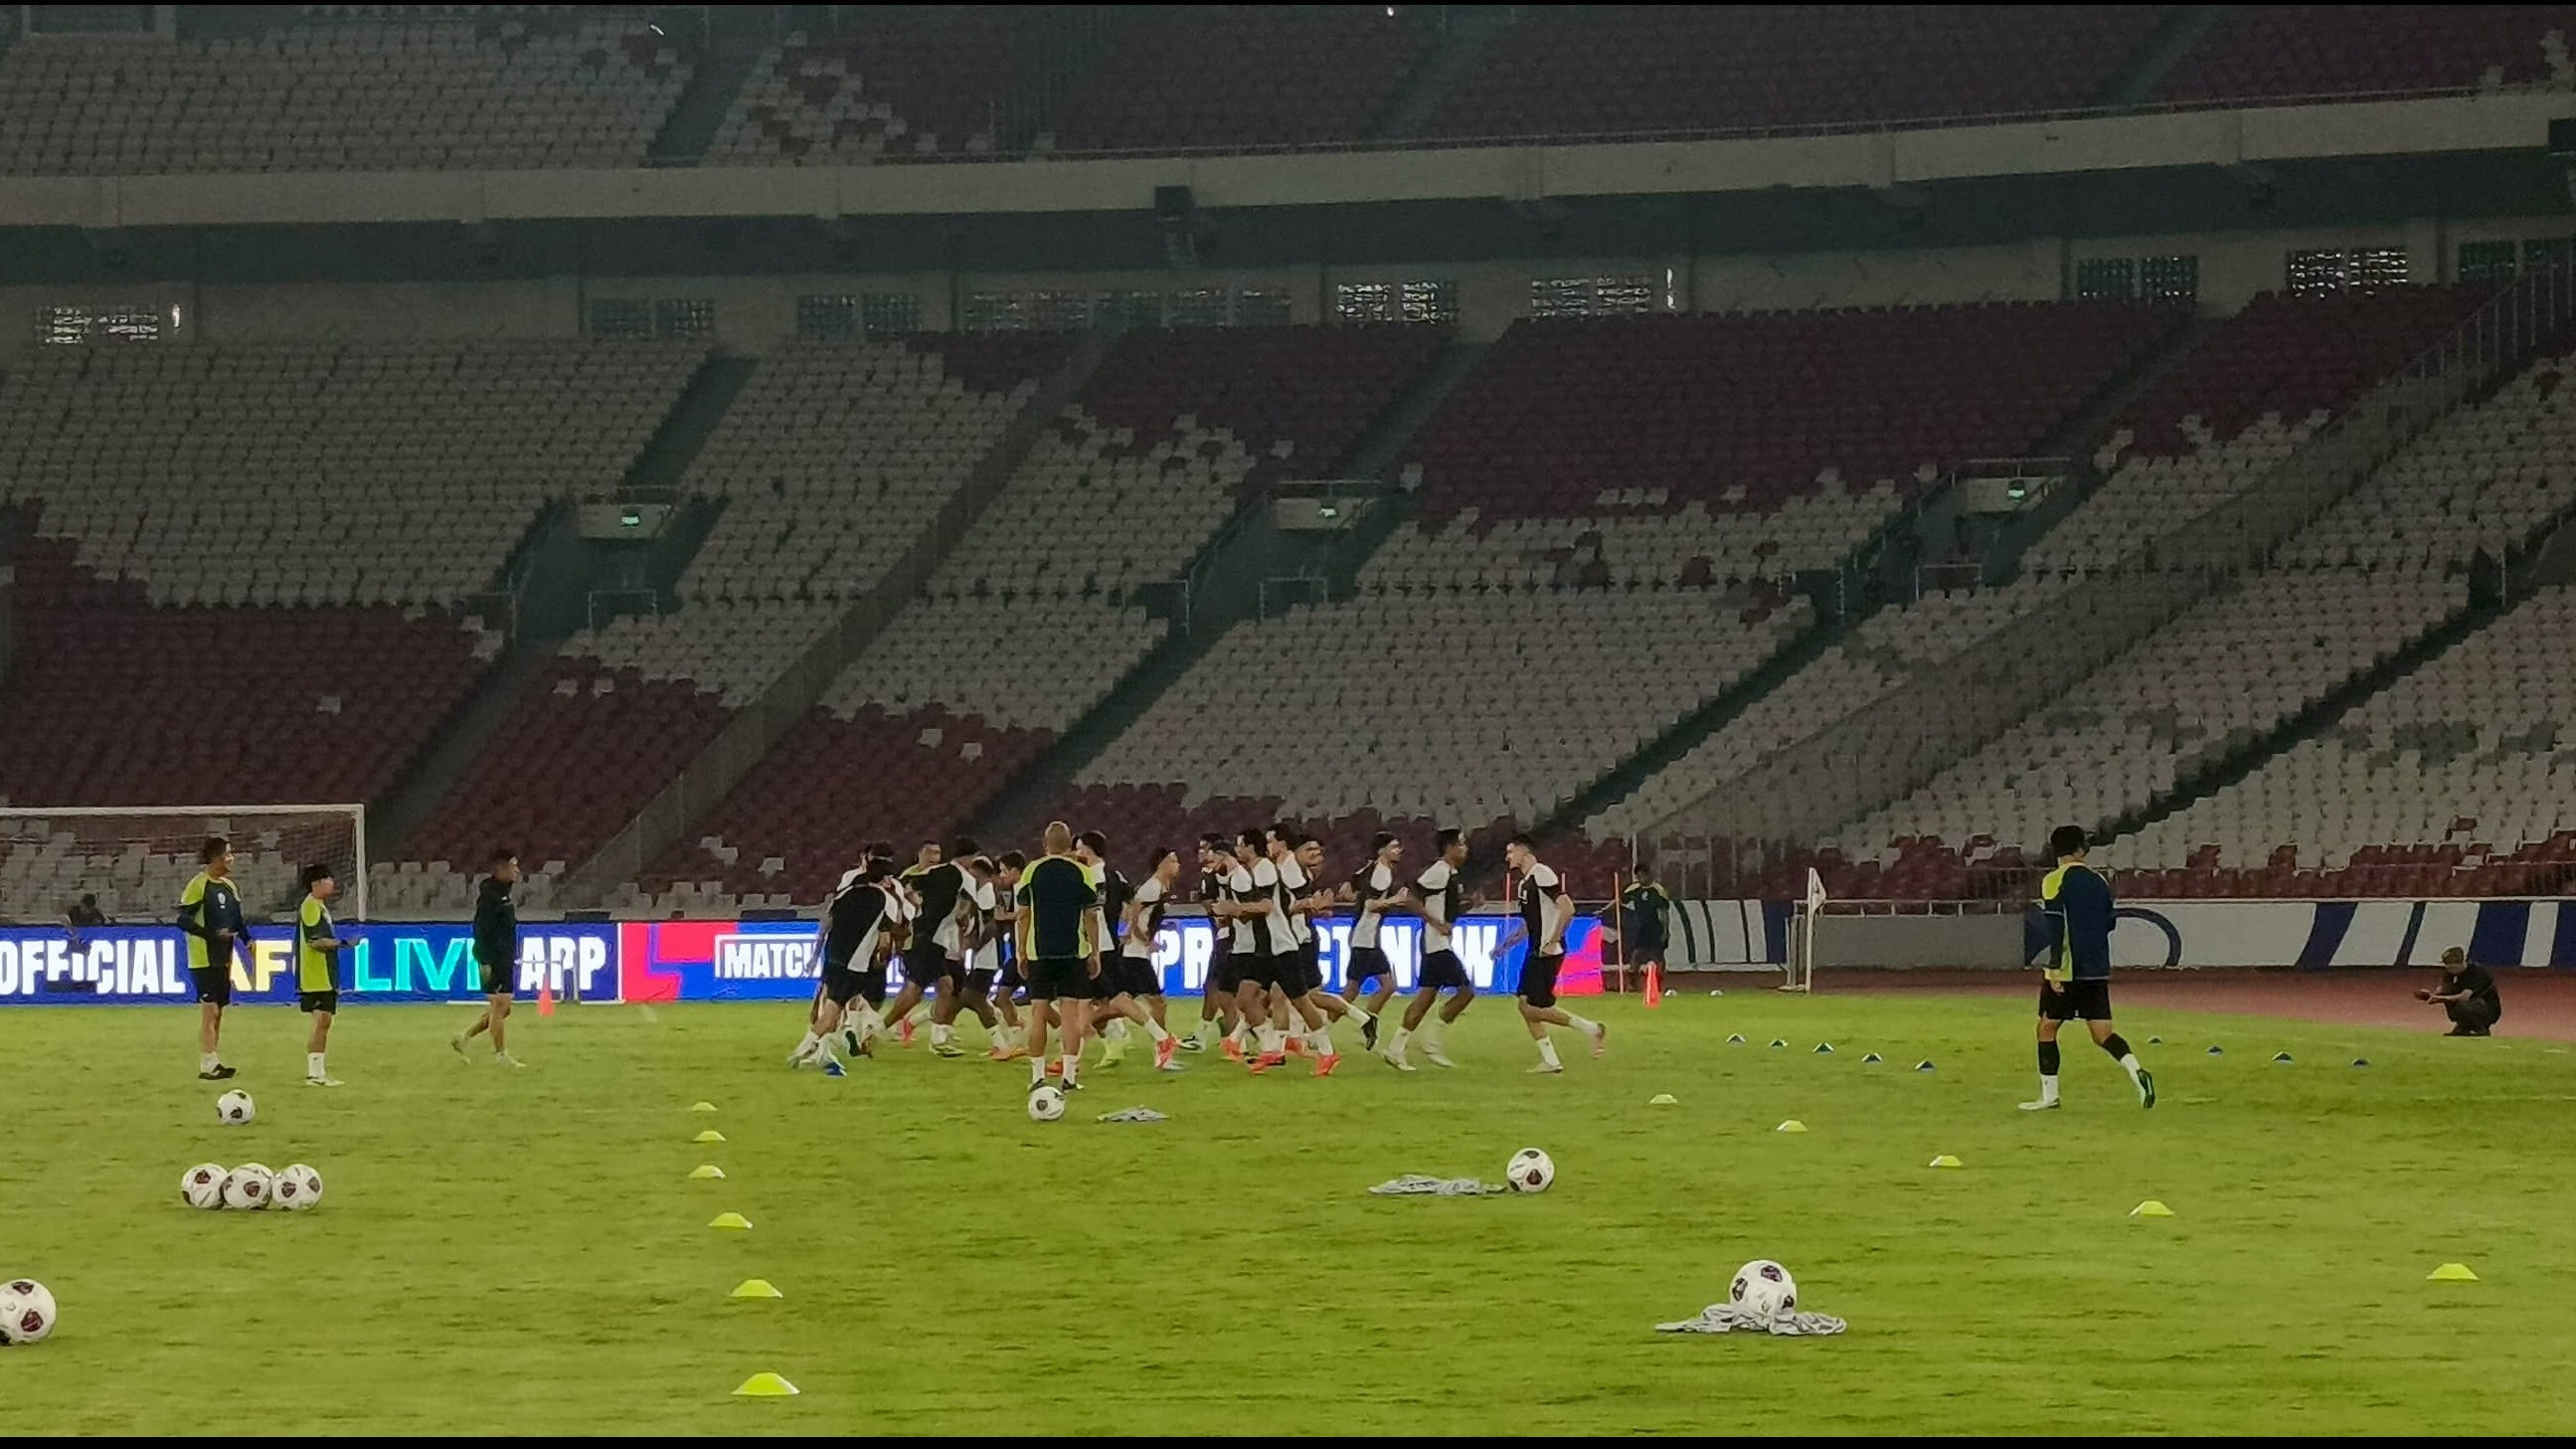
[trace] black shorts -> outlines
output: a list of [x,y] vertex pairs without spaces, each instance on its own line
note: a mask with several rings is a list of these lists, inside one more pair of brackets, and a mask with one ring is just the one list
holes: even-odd
[[1113,960],[1104,960],[1103,979],[1115,979],[1115,991],[1134,997],[1160,996],[1165,992],[1161,974],[1151,957],[1138,957],[1121,954]]
[[1003,955],[996,983],[997,990],[1004,995],[1012,995],[1028,984],[1021,971],[1019,961],[1014,950]]
[[2108,979],[2072,980],[2061,990],[2043,978],[2038,1000],[2038,1015],[2045,1019],[2062,1022],[2071,1019],[2109,1022],[2113,1017]]
[[478,969],[480,990],[484,996],[515,995],[515,971],[511,965],[479,962]]
[[963,995],[969,999],[982,1000],[991,996],[996,978],[996,970],[989,968],[970,968],[964,974]]
[[958,962],[935,943],[924,943],[907,948],[901,958],[908,982],[926,991],[944,981],[954,982],[958,975]]
[[1290,994],[1302,996],[1321,989],[1323,984],[1317,943],[1309,941],[1294,948],[1289,957],[1283,964],[1283,969],[1292,977],[1285,984]]
[[1237,955],[1221,938],[1211,957],[1206,989],[1211,994],[1229,995],[1235,993],[1241,978]]
[[1424,952],[1418,988],[1426,990],[1464,990],[1470,987],[1468,975],[1461,960],[1452,950],[1444,949]]
[[1348,987],[1357,988],[1372,979],[1384,977],[1391,988],[1394,984],[1394,971],[1382,949],[1375,947],[1355,947],[1350,949],[1346,963],[1345,980]]
[[212,966],[188,968],[197,1002],[226,1006],[231,1003],[232,987],[229,963]]
[[1533,952],[1524,959],[1516,995],[1533,1006],[1543,1008],[1555,1006],[1557,998],[1557,980],[1565,959],[1562,953],[1546,955]]
[[862,970],[855,970],[845,965],[825,965],[821,979],[822,992],[825,999],[837,1007],[845,1007],[863,991],[868,973]]
[[1028,964],[1028,988],[1031,1001],[1085,1000],[1094,997],[1095,990],[1085,957],[1065,958],[1033,958]]
[[339,1003],[339,992],[335,989],[320,991],[300,991],[297,999],[298,1009],[305,1013],[336,1013]]
[[1281,983],[1282,958],[1271,952],[1257,949],[1250,951],[1238,951],[1233,954],[1234,977],[1238,988],[1248,986],[1265,989]]

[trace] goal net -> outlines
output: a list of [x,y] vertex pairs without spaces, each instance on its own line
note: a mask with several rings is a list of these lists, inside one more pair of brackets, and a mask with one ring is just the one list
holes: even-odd
[[0,922],[58,925],[85,894],[113,924],[159,924],[174,918],[181,890],[200,867],[201,843],[210,835],[226,836],[234,851],[234,874],[247,920],[282,919],[293,909],[298,871],[309,863],[331,864],[341,887],[334,914],[345,921],[367,918],[368,873],[363,805],[218,806],[20,808],[0,805]]

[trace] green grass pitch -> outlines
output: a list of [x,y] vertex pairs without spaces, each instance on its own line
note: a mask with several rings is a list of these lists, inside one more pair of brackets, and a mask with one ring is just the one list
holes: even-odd
[[[1478,1005],[1451,1040],[1460,1070],[1403,1077],[1355,1054],[1335,1080],[1252,1079],[1208,1061],[1181,1077],[1094,1068],[1067,1121],[1042,1127],[1023,1116],[1024,1068],[889,1049],[839,1082],[781,1068],[797,1006],[591,1007],[520,1019],[521,1073],[457,1061],[444,1045],[465,1011],[399,1006],[345,1013],[331,1062],[345,1089],[301,1087],[301,1018],[278,1007],[237,1011],[226,1049],[261,1108],[253,1126],[222,1129],[193,1067],[192,1016],[153,1008],[9,1012],[0,1271],[46,1280],[64,1311],[51,1342],[0,1352],[12,1433],[625,1433],[2552,1432],[2569,1426],[2567,1305],[2576,1299],[2576,1060],[2560,1048],[2168,1013],[2123,1021],[2163,1084],[2151,1113],[2098,1051],[2069,1041],[2064,1111],[2030,1115],[2030,1020],[2020,999],[1835,995],[1799,1000],[1750,989],[1607,1010],[1611,1055],[1541,1079],[1504,1001]],[[1654,1335],[1720,1297],[1737,1263],[1767,1255],[1792,1267],[1807,1307],[1849,1318],[1836,1340]],[[177,1194],[182,1169],[202,1160],[317,1165],[327,1199],[310,1214],[190,1212]],[[1406,1170],[1492,1177],[1523,1144],[1552,1152],[1560,1179],[1544,1197],[1380,1200],[1363,1189]],[[737,1400],[733,1386],[766,1369],[802,1387],[797,1399]],[[1092,1114],[1143,1103],[1171,1114],[1159,1126],[1096,1125]],[[2481,1283],[2423,1282],[2446,1259],[2470,1263]],[[757,1275],[784,1299],[734,1302],[727,1291]],[[706,1228],[725,1209],[754,1220],[749,1234]],[[2170,1203],[2172,1220],[2131,1219],[2144,1198]]]

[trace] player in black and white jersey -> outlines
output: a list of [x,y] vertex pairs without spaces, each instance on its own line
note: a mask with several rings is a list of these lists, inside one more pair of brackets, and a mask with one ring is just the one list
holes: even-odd
[[[1373,1012],[1345,996],[1335,994],[1326,987],[1318,960],[1321,931],[1312,929],[1307,951],[1313,985],[1306,998],[1317,1013],[1331,1022],[1354,1021],[1361,1029],[1364,1048],[1375,1041],[1378,1026]],[[1341,888],[1329,880],[1322,841],[1301,833],[1295,837],[1295,857],[1312,890],[1303,905],[1311,929],[1314,919],[1336,907],[1342,896]]]
[[[913,1032],[912,1013],[935,986],[942,1000],[954,997],[962,981],[960,907],[967,876],[962,860],[978,852],[973,840],[959,838],[944,858],[937,842],[926,842],[919,847],[917,864],[900,878],[916,897],[919,928],[901,958],[906,980],[892,1007],[883,1015],[896,1028],[904,1045],[910,1046]],[[942,1016],[934,1016],[933,1050],[944,1058],[961,1056],[941,1018],[953,1016],[953,1003]]]
[[997,918],[1000,900],[993,860],[982,852],[970,852],[957,861],[965,870],[959,905],[957,991],[943,994],[934,1013],[935,1039],[943,1022],[949,1029],[948,1040],[952,1042],[954,1024],[960,1012],[971,1013],[981,1023],[991,1044],[997,1049],[1004,1039],[991,998],[998,967]]
[[[1438,1066],[1455,1067],[1444,1051],[1444,1030],[1475,1000],[1475,990],[1452,944],[1455,925],[1464,907],[1462,869],[1469,855],[1463,832],[1454,828],[1440,831],[1436,841],[1438,856],[1417,878],[1413,887],[1422,909],[1421,963],[1415,991],[1399,1028],[1381,1055],[1400,1071],[1413,1071],[1406,1050],[1418,1031],[1427,1057]],[[1451,994],[1434,1015],[1433,1007],[1443,990]]]
[[1231,943],[1237,980],[1238,1020],[1226,1039],[1226,1053],[1231,1059],[1245,1060],[1243,1038],[1248,1035],[1253,1044],[1249,1066],[1257,1073],[1285,1064],[1284,1038],[1273,1021],[1273,996],[1281,980],[1282,960],[1291,947],[1289,929],[1278,898],[1279,876],[1275,865],[1265,856],[1266,832],[1258,827],[1241,831],[1234,842],[1233,863],[1225,879],[1225,915],[1234,925]]
[[1521,1016],[1539,1050],[1540,1064],[1529,1069],[1534,1074],[1559,1074],[1563,1069],[1547,1030],[1550,1025],[1570,1026],[1588,1037],[1594,1058],[1603,1054],[1607,1028],[1557,1006],[1556,986],[1564,957],[1564,935],[1573,915],[1573,901],[1558,873],[1537,859],[1531,839],[1525,835],[1514,835],[1506,846],[1507,864],[1520,876],[1516,906],[1527,947],[1517,992]]
[[[1179,852],[1160,846],[1151,853],[1151,867],[1145,879],[1124,895],[1122,933],[1114,959],[1104,961],[1102,981],[1109,982],[1107,1008],[1143,1029],[1154,1043],[1156,1069],[1163,1071],[1180,1071],[1173,1057],[1181,1044],[1167,1029],[1162,979],[1155,960],[1156,942],[1165,907],[1180,872]],[[1104,1065],[1124,1058],[1123,1046]],[[1082,836],[1082,840],[1099,840],[1095,831]]]
[[995,901],[991,924],[998,935],[992,944],[997,965],[991,988],[991,1006],[1003,1023],[990,1056],[996,1060],[1014,1060],[1026,1055],[1026,1029],[1019,1014],[1017,995],[1024,984],[1015,932],[1019,914],[1017,891],[1027,861],[1020,851],[1008,851],[995,858],[993,882]]
[[854,1054],[882,1024],[874,1007],[884,999],[885,981],[882,947],[900,924],[901,901],[883,886],[892,862],[872,857],[844,874],[824,906],[819,927],[819,997],[806,1032],[787,1064],[792,1068],[819,1059],[827,1076],[845,1076],[845,1069],[832,1048],[847,1013],[858,1024],[850,1034]]
[[1235,865],[1225,840],[1217,834],[1202,835],[1198,849],[1199,882],[1198,899],[1206,904],[1212,924],[1214,942],[1201,1000],[1201,1017],[1193,1031],[1180,1042],[1182,1051],[1202,1051],[1211,1038],[1227,1044],[1228,1055],[1240,1061],[1239,959],[1231,946],[1236,928],[1225,907],[1230,898],[1226,883]]
[[1355,1006],[1370,981],[1378,983],[1361,1013],[1364,1045],[1373,1050],[1378,1044],[1380,1016],[1396,989],[1396,974],[1380,943],[1381,920],[1388,909],[1401,906],[1409,894],[1399,873],[1403,851],[1402,843],[1393,833],[1379,832],[1372,841],[1372,859],[1340,889],[1341,898],[1357,907],[1357,915],[1349,935],[1342,998]]
[[1326,1024],[1329,1016],[1317,1001],[1323,994],[1318,948],[1311,916],[1332,903],[1330,889],[1317,890],[1309,876],[1308,861],[1320,862],[1320,848],[1295,829],[1282,823],[1266,829],[1265,853],[1277,876],[1275,899],[1288,925],[1289,947],[1272,1000],[1272,1025],[1281,1031],[1283,1050],[1312,1053],[1316,1064],[1315,1076],[1329,1075],[1340,1063]]

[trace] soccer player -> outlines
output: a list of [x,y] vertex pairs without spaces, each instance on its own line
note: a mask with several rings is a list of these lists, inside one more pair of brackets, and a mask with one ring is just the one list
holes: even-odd
[[[1376,1037],[1375,1015],[1346,997],[1327,990],[1320,967],[1321,933],[1314,924],[1317,916],[1334,908],[1341,888],[1326,883],[1323,843],[1311,835],[1299,833],[1292,836],[1293,856],[1303,879],[1311,884],[1310,893],[1293,903],[1297,919],[1304,928],[1303,967],[1308,988],[1303,998],[1318,1050],[1338,1064],[1339,1056],[1329,1034],[1329,1022],[1354,1019],[1361,1027],[1364,1046]],[[1319,1065],[1318,1075],[1327,1074]]]
[[1019,954],[1017,936],[1019,883],[1026,868],[1026,857],[1018,851],[1008,851],[996,858],[994,927],[999,932],[996,948],[998,964],[991,1001],[1004,1029],[991,1054],[994,1060],[1011,1060],[1025,1055],[1025,1026],[1019,1014],[1018,994],[1026,984]]
[[[1414,894],[1420,899],[1423,921],[1421,963],[1414,995],[1390,1044],[1381,1053],[1399,1071],[1414,1071],[1406,1051],[1417,1030],[1421,1033],[1427,1058],[1444,1069],[1456,1065],[1444,1054],[1444,1030],[1475,1000],[1475,990],[1451,943],[1462,904],[1463,881],[1459,873],[1469,855],[1463,831],[1453,828],[1441,830],[1436,838],[1438,857],[1415,879]],[[1435,1017],[1432,1013],[1434,1004],[1444,989],[1452,994]]]
[[2059,863],[2042,880],[2040,926],[2042,967],[2037,1026],[2040,1097],[2019,1105],[2028,1112],[2059,1107],[2060,1025],[2071,1018],[2084,1020],[2094,1041],[2130,1076],[2143,1108],[2155,1104],[2154,1080],[2114,1025],[2109,989],[2111,971],[2109,944],[2116,906],[2108,883],[2085,863],[2090,841],[2081,826],[2063,825],[2051,833],[2050,848]]
[[[1158,847],[1151,855],[1152,866],[1146,878],[1129,893],[1123,908],[1125,932],[1114,959],[1104,963],[1103,978],[1114,983],[1108,1007],[1144,1029],[1154,1044],[1156,1070],[1181,1071],[1173,1059],[1180,1042],[1167,1029],[1162,979],[1155,963],[1156,941],[1166,902],[1179,874],[1180,862],[1177,851]],[[1100,839],[1098,832],[1087,832],[1079,840],[1092,843]]]
[[[912,1036],[911,1014],[935,985],[944,1002],[959,990],[960,904],[967,876],[959,860],[977,853],[973,840],[959,838],[945,861],[936,841],[920,845],[915,866],[900,877],[915,897],[916,930],[901,957],[907,979],[893,1006],[883,1014],[895,1026],[904,1045],[909,1046]],[[937,1055],[954,1058],[963,1055],[950,1038],[951,1029],[934,1016],[933,1049]],[[946,1014],[953,1019],[953,1005]]]
[[177,927],[185,934],[189,973],[199,1006],[200,1080],[224,1080],[236,1076],[235,1069],[221,1062],[219,1047],[223,1010],[230,1004],[232,987],[231,964],[237,953],[246,970],[255,965],[250,937],[242,917],[238,892],[229,878],[234,858],[227,838],[210,834],[200,843],[201,870],[184,886],[177,913]]
[[1622,961],[1630,973],[1651,967],[1660,972],[1666,966],[1665,955],[1668,948],[1671,896],[1656,882],[1654,866],[1651,861],[1639,861],[1635,867],[1635,879],[1620,895],[1615,925],[1607,937],[1622,944]]
[[1371,862],[1351,877],[1342,889],[1342,896],[1359,907],[1350,935],[1342,998],[1355,1005],[1371,980],[1379,983],[1361,1012],[1364,1047],[1375,1050],[1379,1034],[1379,1020],[1396,988],[1395,974],[1378,940],[1384,911],[1401,905],[1408,894],[1399,872],[1404,847],[1394,834],[1382,831],[1373,838]]
[[[1107,860],[1105,834],[1086,830],[1076,837],[1075,857],[1092,870],[1100,882],[1102,919],[1108,934],[1102,941],[1103,969],[1097,981],[1093,1019],[1103,1024],[1104,1066],[1116,1065],[1126,1058],[1129,1023],[1142,1027],[1155,1044],[1157,1069],[1171,1070],[1171,1053],[1178,1048],[1161,1020],[1163,1009],[1160,977],[1152,968],[1152,940],[1150,932],[1143,938],[1141,965],[1116,933],[1133,925],[1130,910],[1139,893]],[[1157,872],[1163,854],[1156,855]],[[1160,912],[1150,913],[1158,924]]]
[[473,924],[473,950],[487,1007],[466,1030],[451,1039],[452,1050],[462,1057],[469,1039],[488,1030],[492,1040],[495,1064],[515,1068],[524,1065],[506,1050],[506,1023],[511,1013],[516,984],[517,920],[510,893],[521,874],[515,851],[497,848],[490,856],[488,873],[479,888]]
[[[1001,891],[997,883],[997,870],[991,858],[979,852],[963,861],[968,874],[961,910],[968,915],[961,938],[962,983],[957,1000],[958,1007],[978,1017],[996,1053],[1004,1045],[992,1000],[993,989],[999,971]],[[956,1013],[951,1011],[948,1018],[953,1025]]]
[[1589,1038],[1594,1058],[1604,1054],[1607,1027],[1558,1007],[1556,988],[1564,957],[1564,935],[1573,914],[1573,902],[1558,874],[1536,858],[1533,842],[1527,835],[1514,835],[1506,845],[1506,862],[1520,877],[1516,906],[1527,945],[1517,991],[1521,1016],[1539,1051],[1540,1063],[1528,1070],[1534,1074],[1557,1074],[1564,1070],[1546,1029],[1551,1025],[1571,1026]]
[[1236,848],[1237,869],[1228,878],[1228,890],[1235,895],[1234,914],[1246,929],[1236,940],[1237,950],[1249,949],[1250,961],[1239,971],[1238,1004],[1241,1016],[1237,1029],[1250,1028],[1257,1048],[1249,1069],[1257,1075],[1285,1065],[1285,987],[1295,974],[1289,959],[1295,948],[1278,866],[1268,855],[1268,831],[1255,826],[1239,833]]
[[1232,1043],[1240,1019],[1237,1002],[1239,972],[1230,940],[1234,934],[1226,908],[1228,893],[1225,884],[1233,864],[1222,835],[1210,834],[1201,837],[1198,850],[1200,877],[1198,899],[1206,904],[1213,929],[1213,946],[1201,1000],[1201,1018],[1194,1030],[1180,1042],[1182,1051],[1202,1051],[1210,1034]]
[[[789,1059],[790,1068],[818,1058],[827,1077],[844,1077],[847,1071],[833,1050],[834,1035],[848,1030],[854,1054],[863,1048],[871,1035],[882,1029],[875,1006],[882,1002],[885,985],[882,948],[887,934],[899,922],[898,898],[883,888],[891,861],[871,857],[844,874],[823,908],[819,954],[820,998],[808,1030]],[[856,1021],[856,1027],[844,1028],[845,1016]]]
[[1340,1062],[1326,1026],[1328,1016],[1317,1000],[1323,995],[1317,943],[1310,918],[1315,910],[1329,906],[1332,892],[1311,890],[1308,860],[1320,865],[1320,845],[1308,854],[1309,838],[1284,823],[1266,830],[1265,852],[1277,878],[1275,899],[1288,931],[1287,951],[1280,961],[1280,979],[1271,996],[1272,1023],[1282,1034],[1283,1058],[1287,1050],[1312,1050],[1316,1063],[1315,1076],[1329,1075]]
[[307,1086],[336,1088],[344,1083],[330,1077],[326,1068],[327,1045],[339,1001],[336,962],[340,953],[356,945],[355,939],[338,937],[328,904],[336,894],[336,881],[332,866],[319,863],[304,866],[299,878],[305,892],[297,914],[298,1008],[313,1019],[308,1040]]
[[1049,1006],[1053,1007],[1061,1033],[1060,1073],[1065,1090],[1079,1090],[1078,1072],[1093,984],[1101,973],[1100,944],[1106,933],[1100,915],[1098,882],[1093,871],[1072,855],[1074,841],[1071,829],[1059,820],[1046,825],[1042,841],[1045,853],[1022,872],[1018,889],[1020,955],[1031,998],[1028,1034],[1032,1092],[1045,1084],[1050,1073],[1046,1055]]

